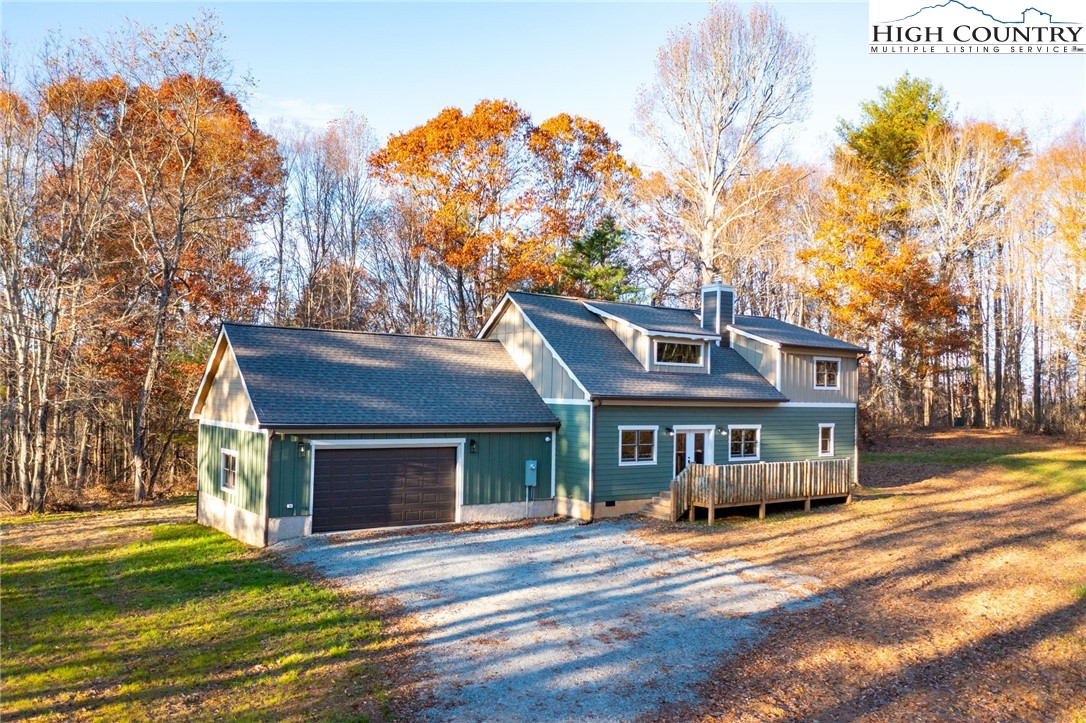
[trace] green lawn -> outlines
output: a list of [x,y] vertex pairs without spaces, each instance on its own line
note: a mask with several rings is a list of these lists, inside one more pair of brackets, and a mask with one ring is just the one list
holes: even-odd
[[[125,527],[120,542],[79,549],[76,544],[10,544],[12,534],[36,525],[65,524],[48,520],[9,527],[3,550],[2,627],[3,676],[0,715],[5,721],[17,718],[124,720],[179,718],[213,720],[315,719],[358,720],[389,715],[387,696],[375,661],[386,644],[375,616],[223,535],[193,523],[161,524],[150,521]],[[97,515],[86,517],[88,529],[106,519],[117,525],[117,516]]]
[[1023,479],[1040,483],[1057,493],[1070,494],[1086,491],[1086,454],[1083,449],[1073,447],[1035,452],[1007,455],[995,458],[992,462],[1008,469],[1015,475]]
[[862,453],[861,463],[877,463],[934,464],[956,467],[970,467],[986,464],[998,465],[1005,468],[1022,481],[1040,484],[1058,493],[1071,494],[1086,491],[1086,451],[1081,447],[1066,447],[1017,453],[998,447],[974,447],[952,448],[931,448],[913,452],[895,453]]

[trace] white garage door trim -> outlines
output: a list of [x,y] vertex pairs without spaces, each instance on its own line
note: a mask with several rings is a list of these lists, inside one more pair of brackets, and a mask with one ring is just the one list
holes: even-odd
[[450,447],[456,449],[456,489],[455,522],[461,522],[464,480],[464,448],[467,438],[392,438],[388,439],[346,439],[310,440],[310,516],[315,515],[314,499],[316,451],[323,449],[379,448],[417,448]]

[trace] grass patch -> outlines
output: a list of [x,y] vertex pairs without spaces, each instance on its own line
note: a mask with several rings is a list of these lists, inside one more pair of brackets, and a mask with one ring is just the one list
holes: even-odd
[[153,526],[145,540],[83,549],[45,550],[5,543],[2,570],[3,639],[2,717],[121,720],[142,719],[364,719],[387,712],[387,692],[376,680],[374,659],[382,647],[380,623],[372,614],[217,532],[191,523]]
[[1013,453],[997,447],[978,448],[934,448],[902,453],[863,453],[861,463],[887,463],[926,464],[965,468],[987,464],[998,465],[1008,470],[1018,479],[1040,484],[1058,493],[1071,494],[1086,491],[1086,454],[1081,447],[1066,447],[1019,453]]
[[1070,494],[1086,492],[1086,456],[1081,448],[1072,447],[1001,456],[991,461],[1009,470],[1017,477],[1041,484],[1055,492],[1062,494]]

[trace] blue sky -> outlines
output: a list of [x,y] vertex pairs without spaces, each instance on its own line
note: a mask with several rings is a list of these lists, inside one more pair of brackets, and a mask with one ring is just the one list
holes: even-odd
[[[247,106],[262,125],[278,117],[319,125],[350,109],[367,117],[380,138],[419,125],[449,104],[467,108],[482,98],[504,97],[519,103],[537,122],[563,110],[600,121],[637,162],[649,161],[647,150],[630,129],[637,88],[651,80],[654,55],[671,28],[697,20],[705,13],[705,3],[303,3],[30,3],[5,1],[0,6],[2,29],[26,64],[48,29],[57,27],[66,35],[98,34],[130,17],[151,24],[170,24],[190,18],[203,6],[219,12],[228,39],[226,49],[240,75],[249,74],[257,81]],[[839,118],[856,118],[859,104],[907,70],[944,85],[959,115],[996,120],[1023,127],[1042,142],[1086,112],[1086,55],[1020,57],[907,55],[868,57],[868,2],[795,0],[773,3],[794,31],[809,36],[815,50],[813,101],[808,118],[794,129],[790,152],[798,160],[822,160],[835,139],[833,130]],[[901,0],[902,7],[922,6],[915,0]],[[1014,5],[1018,0],[989,0]]]

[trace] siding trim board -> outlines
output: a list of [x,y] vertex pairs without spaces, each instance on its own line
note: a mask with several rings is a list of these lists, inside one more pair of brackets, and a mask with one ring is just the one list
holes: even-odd
[[309,517],[315,516],[313,505],[314,498],[316,453],[322,449],[398,448],[450,447],[456,450],[455,480],[456,484],[455,522],[460,523],[462,516],[464,481],[464,447],[467,438],[394,438],[390,439],[349,439],[309,440],[309,480],[310,484],[309,495]]
[[777,342],[763,338],[749,332],[737,328],[730,324],[725,328],[730,332],[743,337],[748,338],[763,344],[779,349],[781,348],[781,344]]
[[262,433],[266,430],[260,426],[206,419],[199,419],[200,424],[236,430]]
[[197,408],[201,406],[207,391],[206,386],[209,381],[209,374],[222,358],[223,351],[220,347],[225,337],[225,330],[221,328],[214,344],[203,374],[190,410],[189,419],[198,419]]
[[798,408],[802,407],[815,408],[856,408],[858,404],[850,402],[785,402],[778,405],[782,407],[794,407]]
[[345,427],[334,424],[312,424],[306,427],[282,427],[275,429],[281,434],[314,434],[356,432],[360,434],[373,433],[389,434],[399,432],[453,432],[462,433],[469,430],[492,430],[496,432],[543,432],[549,429],[555,429],[553,422],[529,427],[510,427],[505,424],[458,424],[454,426],[445,425],[429,427],[425,424],[419,424],[415,427]]

